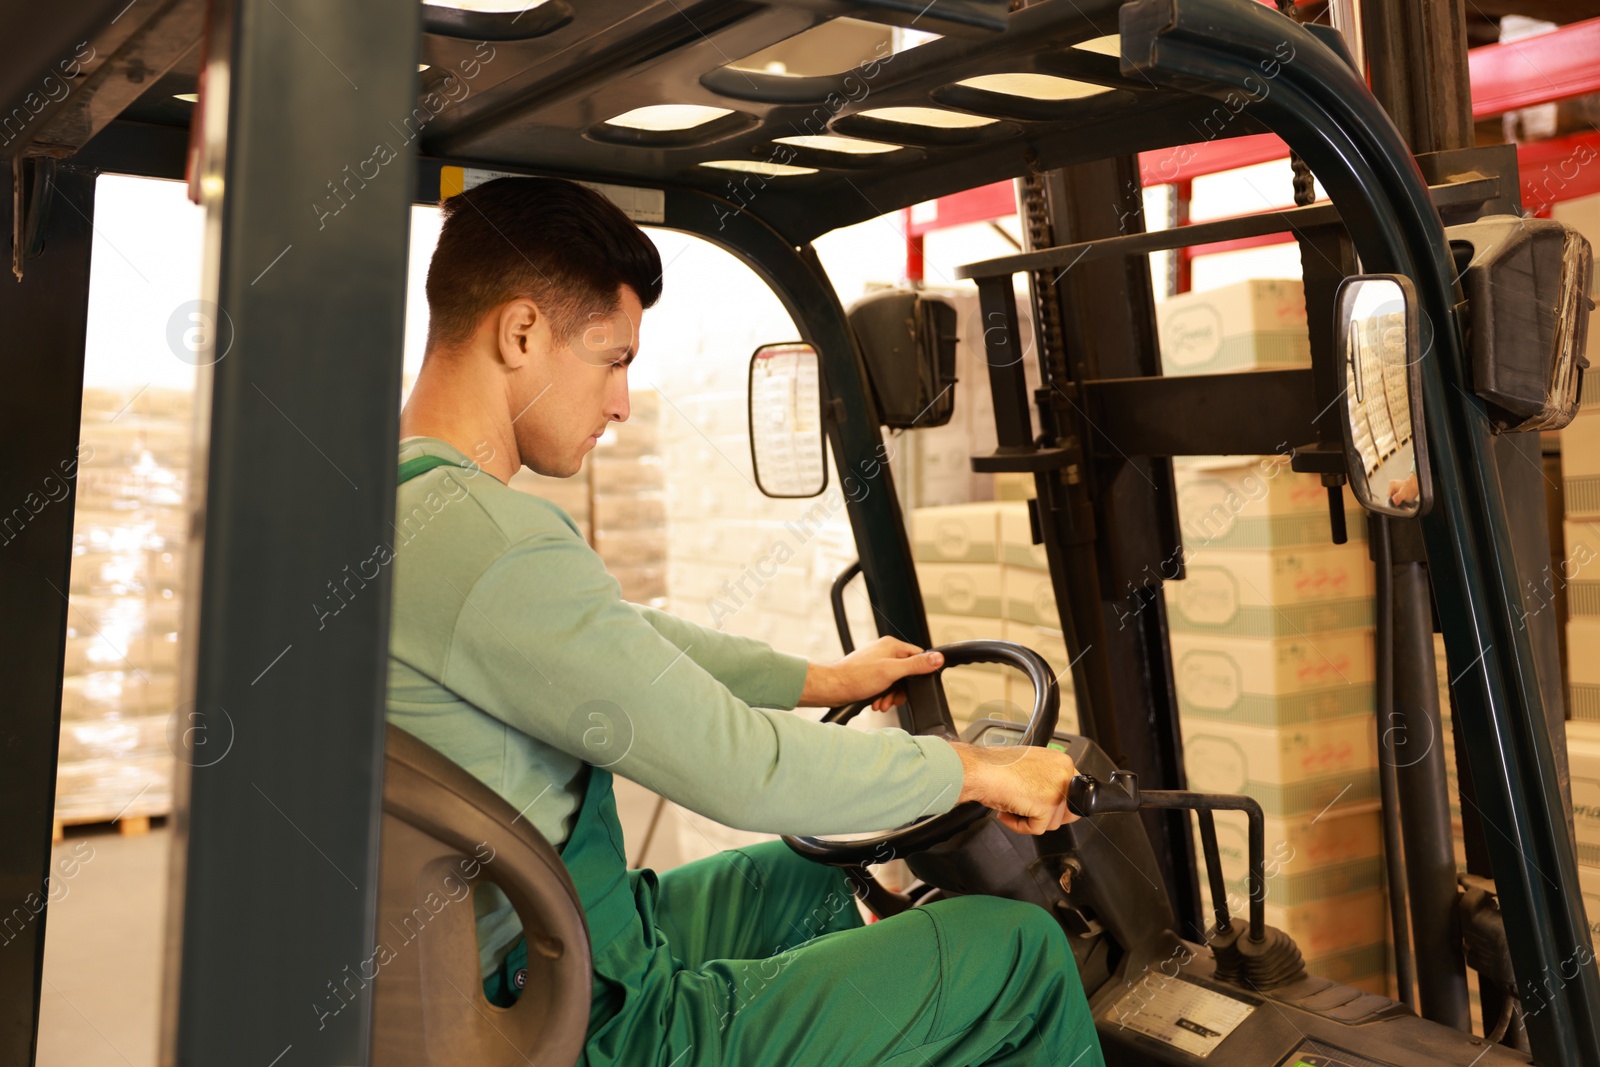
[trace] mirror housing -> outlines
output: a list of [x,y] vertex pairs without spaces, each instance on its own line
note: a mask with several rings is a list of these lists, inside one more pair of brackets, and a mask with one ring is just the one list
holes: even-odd
[[1371,512],[1405,518],[1417,518],[1431,508],[1432,490],[1423,417],[1420,362],[1431,350],[1431,335],[1424,342],[1419,327],[1420,313],[1413,284],[1402,275],[1366,275],[1346,278],[1336,294],[1335,351],[1344,360],[1344,441],[1350,485],[1357,499]]
[[828,485],[820,362],[817,351],[808,343],[798,341],[763,345],[750,358],[748,382],[748,418],[752,464],[757,488],[766,496],[779,499],[797,499],[818,496]]
[[952,303],[921,291],[892,289],[867,295],[852,305],[847,315],[876,400],[882,425],[892,429],[930,428],[945,425],[953,415],[957,329],[957,313]]
[[1472,391],[1486,402],[1491,422],[1498,432],[1557,430],[1567,425],[1577,413],[1583,372],[1588,366],[1585,349],[1591,307],[1592,250],[1587,239],[1559,221],[1509,215],[1487,217],[1471,223],[1449,227],[1446,232],[1461,269],[1461,284],[1467,299],[1467,350]]

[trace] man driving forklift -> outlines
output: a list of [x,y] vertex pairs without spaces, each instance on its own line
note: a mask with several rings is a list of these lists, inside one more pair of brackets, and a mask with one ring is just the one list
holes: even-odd
[[[940,669],[941,656],[886,636],[831,664],[814,663],[620,599],[618,586],[561,508],[505,485],[523,465],[545,476],[573,476],[610,422],[628,419],[628,367],[638,353],[641,315],[661,294],[662,265],[650,239],[604,196],[574,182],[503,177],[444,200],[442,232],[426,278],[430,317],[425,360],[403,414],[387,718],[445,754],[493,789],[557,847],[580,895],[592,940],[595,976],[585,1064],[894,1064],[1103,1064],[1082,985],[1062,928],[1042,907],[983,895],[936,901],[864,927],[844,871],[801,859],[779,841],[725,853],[662,874],[627,868],[610,780],[615,772],[712,819],[747,830],[812,835],[881,830],[978,800],[1017,833],[1042,834],[1073,820],[1065,801],[1074,761],[1051,748],[986,749],[900,730],[844,730],[785,712],[873,698],[879,710],[899,703],[898,681]],[[528,949],[505,895],[483,882],[474,896],[485,997],[504,1007],[519,995]]]

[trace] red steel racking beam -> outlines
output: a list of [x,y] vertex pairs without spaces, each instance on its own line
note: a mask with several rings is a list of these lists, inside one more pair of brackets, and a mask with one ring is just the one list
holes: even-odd
[[[1512,110],[1600,91],[1600,17],[1563,26],[1547,34],[1473,49],[1468,54],[1475,118],[1483,119]],[[1553,140],[1520,144],[1518,150],[1524,207],[1527,213],[1545,215],[1553,203],[1600,192],[1600,137],[1600,133],[1583,133]],[[1255,134],[1140,153],[1141,178],[1145,186],[1190,182],[1193,178],[1286,158],[1287,146],[1274,134]],[[920,251],[921,236],[931,231],[1015,214],[1014,188],[1009,180],[947,196],[906,211],[906,234]],[[1268,235],[1192,248],[1191,256],[1282,243],[1283,235]]]

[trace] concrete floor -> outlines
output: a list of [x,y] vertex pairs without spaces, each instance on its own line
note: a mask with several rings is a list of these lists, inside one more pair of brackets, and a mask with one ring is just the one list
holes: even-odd
[[[54,850],[53,860],[77,860],[76,874],[65,882],[66,892],[47,912],[45,965],[36,1067],[155,1067],[157,1052],[157,1028],[170,835],[163,827],[139,837],[125,837],[105,828],[74,827]],[[630,860],[635,863],[658,799],[655,795],[619,777],[614,787]],[[679,863],[679,817],[673,805],[665,806],[644,864],[663,871]]]

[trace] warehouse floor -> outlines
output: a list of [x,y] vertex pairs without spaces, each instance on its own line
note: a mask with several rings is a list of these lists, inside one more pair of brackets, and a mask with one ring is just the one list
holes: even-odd
[[[143,836],[125,837],[100,827],[69,828],[67,838],[54,848],[54,860],[76,860],[76,874],[62,882],[66,891],[49,909],[36,1067],[155,1067],[157,1056],[157,1031],[170,831],[160,827]],[[616,780],[617,803],[631,857],[638,852],[655,808],[656,796],[621,778]],[[645,858],[660,871],[678,864],[678,818],[668,805]]]

